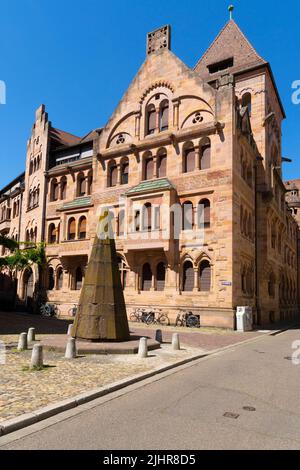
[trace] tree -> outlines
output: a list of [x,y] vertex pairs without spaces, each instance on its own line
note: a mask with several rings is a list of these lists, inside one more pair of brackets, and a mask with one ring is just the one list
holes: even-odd
[[12,239],[7,237],[6,235],[0,234],[0,245],[10,250],[11,251],[17,250],[19,246],[18,242]]
[[[38,244],[33,249],[32,247],[20,249],[20,244],[14,240],[0,234],[0,244],[11,251],[10,255],[4,257],[0,257],[0,271],[5,271],[9,276],[13,286],[16,286],[17,284],[18,273],[23,270],[30,267],[35,264],[40,268],[43,268],[46,263],[45,247],[43,243]],[[13,303],[15,306],[16,294],[16,290],[14,287],[14,294]]]

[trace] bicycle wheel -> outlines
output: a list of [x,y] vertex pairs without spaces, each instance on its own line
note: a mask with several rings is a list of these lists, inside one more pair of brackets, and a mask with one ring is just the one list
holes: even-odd
[[165,326],[169,326],[170,322],[170,321],[167,315],[166,314],[162,314],[159,318],[158,323]]
[[190,315],[187,319],[186,323],[189,328],[196,328],[200,326],[199,323],[199,319],[198,317],[194,315]]
[[137,317],[136,313],[131,313],[129,318],[131,322],[136,322],[138,321],[138,317]]
[[145,320],[144,320],[147,325],[149,325],[154,324],[155,320],[155,315],[153,313],[149,313],[149,314],[145,316]]

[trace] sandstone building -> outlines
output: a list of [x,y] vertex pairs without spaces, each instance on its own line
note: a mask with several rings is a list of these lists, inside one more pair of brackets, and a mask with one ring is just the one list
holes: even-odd
[[[28,244],[45,241],[48,264],[47,273],[39,273],[35,267],[20,274],[18,284],[18,297],[21,304],[30,306],[41,284],[46,288],[49,302],[57,302],[62,313],[66,313],[78,300],[101,207],[108,207],[114,228],[121,272],[128,312],[138,306],[156,306],[166,310],[172,320],[178,312],[188,309],[201,315],[201,325],[234,328],[236,306],[252,306],[256,323],[263,324],[293,317],[298,313],[297,223],[286,201],[286,189],[282,180],[281,125],[285,115],[270,66],[253,48],[234,21],[230,20],[194,68],[189,68],[170,50],[171,32],[167,26],[150,33],[147,38],[147,58],[106,125],[81,138],[55,128],[49,120],[44,105],[38,109],[27,148],[25,173],[0,192],[0,231]],[[6,280],[1,275],[2,290]]]

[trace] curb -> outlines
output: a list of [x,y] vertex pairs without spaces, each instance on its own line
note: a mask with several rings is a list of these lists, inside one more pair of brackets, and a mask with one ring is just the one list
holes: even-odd
[[37,423],[52,417],[65,411],[70,410],[104,396],[122,389],[134,384],[153,377],[160,374],[209,356],[212,356],[222,352],[244,344],[254,342],[266,336],[274,336],[274,332],[252,338],[204,353],[198,354],[172,364],[156,368],[146,373],[143,372],[130,378],[123,379],[117,382],[86,392],[80,394],[72,398],[63,400],[59,402],[44,407],[30,413],[24,414],[18,417],[0,423],[0,437],[4,436]]

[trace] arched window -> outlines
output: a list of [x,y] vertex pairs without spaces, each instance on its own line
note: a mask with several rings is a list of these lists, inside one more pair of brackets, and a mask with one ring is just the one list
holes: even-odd
[[53,201],[57,201],[59,196],[59,185],[56,179],[54,179],[51,181],[51,185],[50,200]]
[[30,175],[34,174],[33,173],[33,163],[34,162],[30,161],[29,172]]
[[82,283],[83,279],[82,270],[80,267],[78,267],[75,272],[75,290],[80,290],[82,287]]
[[183,291],[187,292],[192,291],[193,291],[194,287],[194,270],[193,265],[191,261],[187,261],[184,263],[183,270]]
[[49,267],[48,270],[48,290],[53,290],[55,285],[54,272],[53,268],[51,267]]
[[156,287],[157,291],[164,291],[165,285],[165,281],[166,271],[165,264],[162,262],[157,265],[156,280]]
[[122,163],[121,168],[121,184],[128,184],[129,178],[129,163],[130,162],[126,161]]
[[209,138],[206,138],[201,141],[200,146],[200,169],[202,170],[209,169],[211,165],[211,143]]
[[81,197],[86,195],[86,179],[84,175],[85,174],[79,174],[78,178],[77,187],[77,196]]
[[195,170],[195,150],[193,145],[191,143],[189,146],[184,148],[184,156],[183,169],[184,173],[186,173],[191,172]]
[[150,290],[152,286],[152,272],[151,267],[149,263],[145,263],[147,264],[144,264],[142,272],[142,290],[145,291],[150,291]]
[[87,179],[87,193],[89,196],[92,192],[93,184],[93,172],[91,171],[89,171]]
[[268,284],[268,292],[269,296],[274,298],[275,296],[275,277],[273,273],[271,273],[269,277]]
[[201,228],[202,224],[204,224],[204,228],[209,228],[211,224],[210,220],[211,216],[210,213],[211,211],[210,202],[208,199],[204,199],[199,202],[198,207],[198,228]]
[[134,230],[137,232],[141,231],[140,230],[140,212],[139,210],[135,212],[134,221]]
[[67,179],[68,178],[64,177],[62,178],[61,179],[61,183],[60,181],[61,187],[61,200],[62,200],[66,199],[67,191]]
[[87,220],[85,216],[82,216],[79,221],[78,228],[78,238],[80,239],[84,239],[86,238],[87,230]]
[[163,151],[159,152],[157,161],[158,175],[159,178],[165,177],[167,173],[167,155],[165,150],[161,150]]
[[34,243],[38,242],[37,241],[37,227],[35,227],[34,232]]
[[114,187],[117,185],[118,171],[117,165],[115,163],[111,163],[109,166],[108,171],[108,186],[110,187]]
[[143,207],[143,230],[148,231],[146,230],[151,231],[152,229],[152,207],[150,203],[146,203]]
[[193,206],[192,202],[188,201],[185,201],[182,207],[183,212],[182,215],[182,223],[183,221],[182,228],[184,230],[193,230]]
[[76,222],[74,218],[70,218],[68,224],[68,240],[75,240],[76,236]]
[[123,210],[122,209],[119,213],[118,218],[118,236],[120,236],[124,235],[125,216],[125,211]]
[[206,292],[211,290],[211,269],[210,262],[207,260],[203,260],[200,264],[199,270],[200,284],[200,291]]
[[252,98],[250,93],[246,93],[242,96],[241,105],[242,103],[242,107],[247,107],[248,109],[249,114],[251,117],[252,107]]
[[146,113],[146,133],[147,135],[154,134],[156,127],[156,112],[155,107],[152,103],[150,106],[148,106]]
[[49,225],[48,234],[48,242],[49,244],[53,244],[56,243],[56,230],[55,223],[54,225],[53,223]]
[[145,180],[149,180],[153,179],[154,175],[154,161],[153,157],[147,157],[145,160]]
[[168,130],[169,126],[169,104],[168,100],[163,100],[160,106],[160,131],[163,131]]
[[62,267],[60,267],[57,269],[56,280],[56,286],[57,290],[62,290],[63,286],[63,271]]

